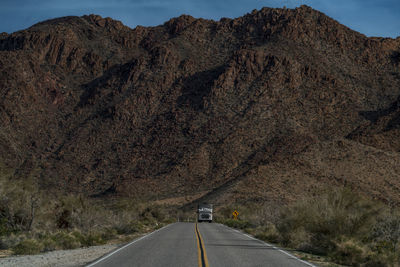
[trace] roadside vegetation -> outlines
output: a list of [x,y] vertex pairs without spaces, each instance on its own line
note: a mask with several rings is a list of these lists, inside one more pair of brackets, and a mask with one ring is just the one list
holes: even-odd
[[[323,266],[323,262],[332,262],[347,266],[363,266],[368,267],[391,266],[396,267],[400,266],[400,211],[396,208],[357,194],[348,189],[328,190],[320,195],[298,201],[285,207],[272,203],[256,204],[252,203],[247,205],[241,204],[215,208],[214,221],[248,232],[257,238],[276,245],[291,249],[293,253],[307,260],[316,260]],[[106,199],[88,198],[81,195],[53,195],[39,190],[34,178],[28,178],[23,180],[13,179],[13,175],[4,168],[0,168],[0,250],[6,251],[10,254],[32,254],[61,249],[70,249],[101,244],[126,242],[144,233],[154,230],[174,221],[188,221],[194,219],[195,212],[184,212],[175,207],[141,203],[128,199]],[[240,211],[237,221],[231,217],[234,210]]]
[[[400,214],[399,210],[356,194],[348,189],[340,189],[327,192],[319,196],[303,200],[283,208],[268,205],[253,207],[255,206],[236,205],[222,208],[216,216],[216,220],[229,226],[244,230],[259,239],[291,249],[301,257],[307,260],[314,258],[321,262],[325,261],[347,266],[391,266],[395,267],[400,266]],[[234,209],[238,210],[240,214],[238,220],[231,219],[231,214]]]
[[0,174],[0,250],[8,251],[8,254],[32,254],[61,249],[71,249],[101,244],[126,242],[139,235],[159,228],[173,220],[164,210],[162,206],[151,205],[140,203],[127,199],[110,199],[104,200],[89,198],[79,195],[63,195],[55,196],[39,190],[33,179],[18,180],[12,179],[12,175],[3,170]]

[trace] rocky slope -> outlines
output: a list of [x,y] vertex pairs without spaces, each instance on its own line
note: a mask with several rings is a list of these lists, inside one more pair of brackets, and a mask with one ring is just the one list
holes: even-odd
[[400,94],[400,39],[368,38],[342,25],[323,14],[306,6],[294,9],[262,9],[235,19],[206,20],[184,15],[156,27],[138,27],[131,29],[114,20],[97,16],[67,17],[42,22],[22,31],[0,35],[0,157],[3,167],[15,169],[15,178],[35,177],[45,189],[79,192],[95,196],[118,195],[150,199],[185,196],[204,191],[206,198],[228,199],[289,201],[302,194],[309,194],[324,187],[347,185],[381,199],[399,202],[400,184],[399,98]]

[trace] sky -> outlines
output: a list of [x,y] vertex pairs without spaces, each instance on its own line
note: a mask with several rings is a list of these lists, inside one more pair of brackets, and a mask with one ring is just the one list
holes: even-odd
[[138,25],[147,26],[155,26],[163,23],[171,18],[183,14],[187,14],[197,18],[202,18],[218,20],[222,17],[235,18],[250,12],[254,9],[260,9],[264,7],[284,7],[293,8],[305,4],[326,14],[352,29],[369,36],[390,37],[395,38],[400,36],[400,0],[0,0],[0,32],[10,33],[27,28],[36,23],[49,19],[64,16],[81,16],[87,14],[95,14],[119,20],[124,24],[132,28]]

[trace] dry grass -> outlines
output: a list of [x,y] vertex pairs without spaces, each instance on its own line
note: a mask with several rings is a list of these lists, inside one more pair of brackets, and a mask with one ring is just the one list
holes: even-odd
[[53,196],[39,190],[37,184],[34,179],[18,180],[12,179],[12,172],[7,172],[4,167],[0,173],[0,250],[17,254],[35,254],[41,252],[62,249],[68,249],[103,244],[111,242],[123,242],[143,233],[156,229],[167,223],[173,221],[177,218],[166,212],[162,205],[139,203],[127,198],[102,200],[88,198],[81,195],[63,195]]
[[[293,249],[307,255],[315,255],[311,258],[319,257],[324,260],[347,266],[399,266],[400,256],[400,213],[394,209],[376,201],[361,196],[348,189],[337,189],[312,198],[306,198],[290,205],[280,208],[277,213],[272,213],[262,205],[237,205],[221,208],[217,217],[219,221],[233,227],[245,230],[259,239]],[[238,220],[231,220],[231,213],[236,208],[241,215]]]

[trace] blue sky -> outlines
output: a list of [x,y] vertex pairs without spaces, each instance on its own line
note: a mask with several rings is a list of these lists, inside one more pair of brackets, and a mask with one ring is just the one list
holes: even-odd
[[0,32],[12,32],[26,28],[38,22],[57,17],[71,15],[97,14],[106,17],[110,17],[121,21],[126,25],[133,28],[137,25],[152,26],[161,24],[171,18],[184,14],[210,19],[218,20],[222,17],[228,17],[233,18],[263,7],[294,7],[305,4],[321,11],[345,25],[368,36],[393,37],[400,36],[400,0],[67,0],[0,0]]

